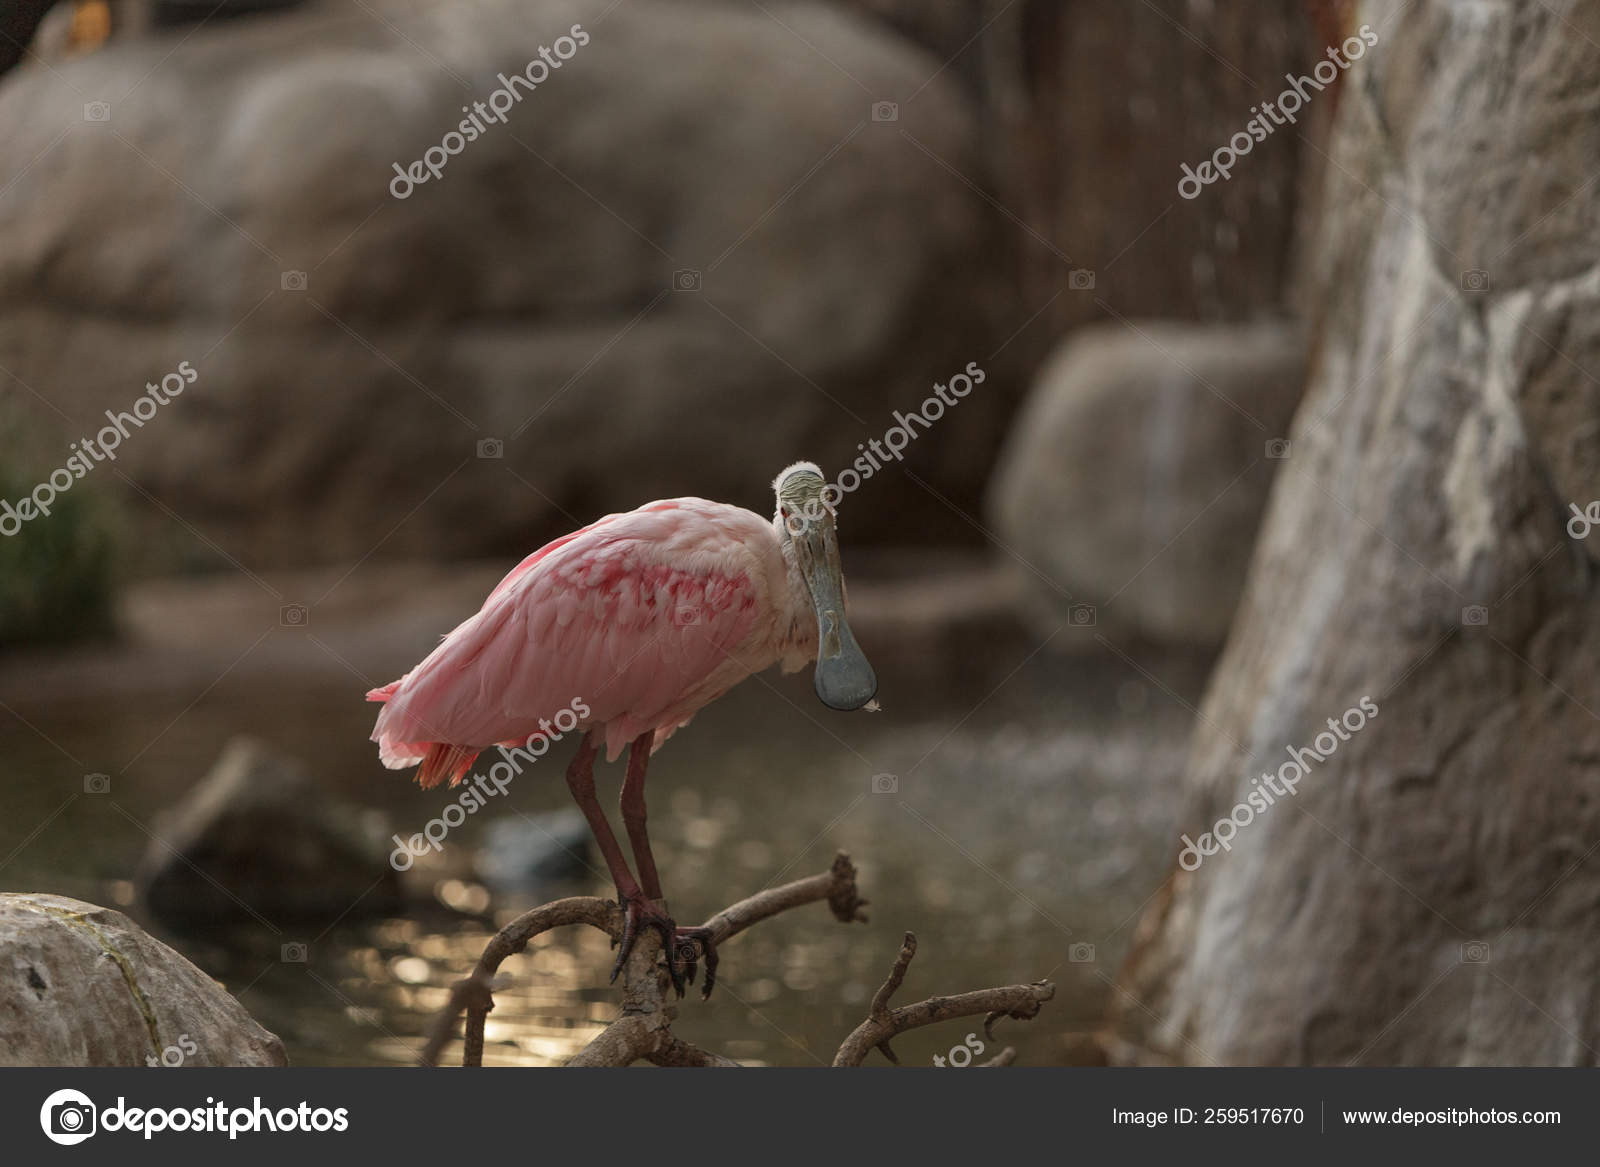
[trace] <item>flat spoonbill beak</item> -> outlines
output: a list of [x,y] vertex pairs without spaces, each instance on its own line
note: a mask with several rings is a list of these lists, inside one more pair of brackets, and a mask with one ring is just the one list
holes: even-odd
[[825,512],[792,537],[799,566],[807,585],[818,622],[818,653],[814,682],[815,692],[825,705],[838,711],[853,711],[870,703],[877,690],[877,677],[853,635],[846,616],[842,569],[832,514]]

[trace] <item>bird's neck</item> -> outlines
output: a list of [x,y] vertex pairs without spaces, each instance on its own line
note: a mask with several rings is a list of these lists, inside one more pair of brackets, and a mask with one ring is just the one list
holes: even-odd
[[808,587],[799,566],[792,543],[786,538],[782,517],[774,517],[774,529],[784,569],[784,582],[779,594],[778,617],[775,627],[775,651],[785,672],[794,671],[815,660],[817,654],[818,634],[815,612]]

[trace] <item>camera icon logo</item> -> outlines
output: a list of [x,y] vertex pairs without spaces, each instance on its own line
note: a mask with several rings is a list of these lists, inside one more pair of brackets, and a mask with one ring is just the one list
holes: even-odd
[[110,792],[111,780],[109,775],[102,773],[91,773],[84,776],[84,793],[89,794],[106,794]]
[[307,290],[307,275],[304,271],[291,270],[282,272],[281,279],[281,290],[291,292],[303,292]]
[[481,438],[477,443],[476,448],[477,458],[484,460],[497,460],[503,458],[504,448],[504,443],[501,438]]
[[681,292],[698,292],[702,290],[703,281],[701,271],[694,269],[681,269],[674,272],[672,278],[672,284],[673,290]]
[[1265,458],[1276,460],[1284,460],[1290,458],[1292,449],[1290,440],[1280,438],[1267,441],[1265,445]]
[[1470,605],[1462,608],[1461,621],[1464,626],[1486,626],[1490,620],[1487,608],[1481,605]]
[[1085,942],[1073,943],[1069,948],[1068,957],[1070,963],[1094,963],[1096,959],[1096,948],[1094,944]]
[[1490,961],[1491,953],[1491,947],[1489,943],[1482,941],[1470,941],[1461,944],[1461,962],[1468,964],[1485,964]]
[[873,102],[871,109],[871,118],[872,122],[884,123],[897,122],[899,118],[899,106],[896,102],[884,101]]
[[309,614],[307,607],[301,604],[285,604],[280,609],[280,624],[284,627],[306,627]]
[[1473,292],[1486,292],[1490,290],[1490,276],[1487,271],[1479,269],[1465,270],[1461,275],[1461,286],[1464,291]]
[[1088,269],[1074,269],[1069,272],[1068,285],[1071,290],[1093,290],[1096,286],[1096,274],[1094,270]]
[[77,1090],[63,1089],[48,1095],[41,1108],[40,1121],[43,1132],[52,1142],[62,1145],[74,1145],[82,1142],[97,1132],[97,1107],[87,1096]]
[[1094,605],[1086,603],[1072,604],[1068,610],[1069,621],[1072,625],[1082,627],[1093,626],[1097,624],[1097,611]]
[[281,961],[287,963],[306,963],[308,959],[308,945],[303,942],[291,942],[281,945],[280,956]]
[[701,613],[699,609],[693,606],[685,604],[675,607],[672,618],[673,625],[681,628],[697,625],[701,622]]
[[83,106],[83,119],[88,122],[108,122],[111,117],[111,107],[109,103],[104,101],[92,101]]
[[872,776],[870,783],[870,791],[875,794],[893,794],[898,793],[899,783],[897,775],[890,773],[880,773]]

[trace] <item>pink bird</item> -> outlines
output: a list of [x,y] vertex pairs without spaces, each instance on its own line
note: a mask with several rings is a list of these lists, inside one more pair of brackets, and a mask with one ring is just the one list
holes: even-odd
[[[462,782],[480,751],[497,745],[520,746],[551,734],[560,713],[584,735],[566,774],[568,784],[601,849],[625,911],[625,930],[611,980],[624,965],[641,926],[659,931],[674,984],[682,995],[684,970],[694,978],[697,941],[706,961],[705,995],[710,996],[718,957],[705,929],[678,929],[667,916],[647,833],[644,783],[649,756],[701,709],[742,680],[775,664],[790,673],[816,660],[814,687],[823,704],[842,712],[866,706],[875,695],[877,679],[849,628],[833,510],[818,466],[799,461],[774,480],[778,511],[771,522],[743,508],[691,497],[653,501],[631,512],[611,515],[546,545],[521,562],[495,587],[481,608],[404,677],[366,695],[384,704],[372,734],[385,767],[417,766],[420,786]],[[635,880],[595,794],[593,766],[602,742],[609,762],[631,745],[619,806],[639,874]]]

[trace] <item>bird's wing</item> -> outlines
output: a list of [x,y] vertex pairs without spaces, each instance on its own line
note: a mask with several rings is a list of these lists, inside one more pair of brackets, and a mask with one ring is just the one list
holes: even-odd
[[[388,703],[374,732],[388,764],[408,766],[430,741],[482,747],[524,738],[565,709],[573,709],[585,723],[605,724],[611,756],[729,663],[769,602],[757,552],[748,545],[753,516],[736,508],[655,506],[608,518],[535,553],[502,581],[479,612],[452,632],[429,657],[385,694]],[[721,522],[718,509],[745,517]]]

